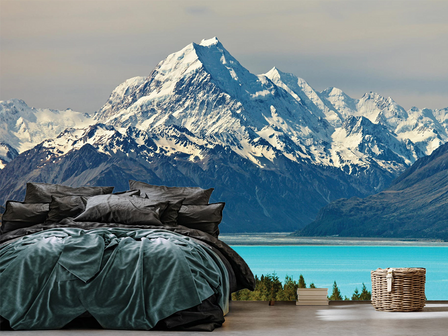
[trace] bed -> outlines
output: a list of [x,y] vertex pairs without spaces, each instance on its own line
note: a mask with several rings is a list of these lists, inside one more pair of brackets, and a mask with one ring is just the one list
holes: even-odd
[[27,330],[98,327],[108,329],[149,330],[155,329],[174,330],[211,330],[222,325],[229,308],[230,293],[243,288],[254,289],[254,279],[249,267],[239,255],[218,238],[224,203],[208,203],[213,189],[156,186],[131,180],[129,191],[113,194],[113,187],[83,187],[75,188],[54,184],[28,183],[24,202],[8,201],[2,220],[0,240],[0,325],[3,330]]

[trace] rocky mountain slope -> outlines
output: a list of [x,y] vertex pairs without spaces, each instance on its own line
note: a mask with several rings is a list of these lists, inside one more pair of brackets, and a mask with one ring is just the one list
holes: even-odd
[[448,144],[444,144],[428,156],[421,158],[396,179],[392,183],[390,187],[379,193],[363,199],[359,198],[341,199],[331,203],[319,211],[315,221],[304,228],[297,234],[305,236],[325,236],[334,235],[350,237],[402,237],[437,238],[448,240]]
[[[109,125],[98,124],[85,129],[69,129],[62,133],[55,139],[45,141],[32,149],[20,154],[0,171],[0,191],[9,198],[23,200],[26,181],[38,181],[50,183],[61,183],[74,186],[91,185],[114,185],[117,191],[128,189],[128,179],[134,179],[156,184],[166,184],[180,186],[198,185],[204,187],[215,187],[211,201],[226,201],[226,207],[222,230],[229,232],[260,231],[292,231],[313,219],[312,212],[317,213],[319,208],[339,195],[361,194],[351,186],[349,177],[339,169],[328,167],[317,167],[307,164],[299,164],[281,157],[275,162],[282,170],[261,169],[248,159],[243,158],[228,147],[196,145],[195,138],[189,131],[178,126],[166,127],[157,135],[146,133],[134,128],[127,128],[125,135]],[[197,154],[194,160],[184,153],[179,152],[165,155],[172,150],[167,139],[172,139],[172,144],[178,146],[182,144]]]
[[331,88],[318,93],[302,79],[274,68],[264,75],[253,75],[243,66],[214,38],[189,45],[160,62],[148,77],[134,77],[119,85],[92,118],[73,111],[62,126],[77,127],[67,129],[57,136],[43,132],[27,142],[22,139],[40,125],[38,113],[23,113],[22,120],[36,126],[24,128],[21,139],[16,125],[19,115],[5,118],[13,108],[0,110],[0,122],[6,122],[8,133],[0,133],[0,139],[6,146],[0,152],[7,164],[0,172],[0,204],[11,198],[21,199],[24,183],[31,180],[76,185],[108,184],[126,190],[128,178],[159,184],[215,187],[214,200],[227,201],[223,231],[291,231],[312,221],[321,207],[338,198],[355,196],[363,197],[384,189],[399,174],[419,158],[429,153],[448,140],[448,109],[432,110],[415,108],[406,111],[391,99],[372,93],[354,100],[337,88]]

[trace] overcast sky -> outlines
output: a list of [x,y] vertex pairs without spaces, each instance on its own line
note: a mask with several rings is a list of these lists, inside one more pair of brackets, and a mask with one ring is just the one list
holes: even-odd
[[68,108],[91,113],[100,108],[115,87],[128,78],[148,75],[158,62],[192,42],[200,43],[202,39],[217,36],[226,49],[250,71],[259,74],[269,71],[273,66],[303,78],[318,91],[331,86],[338,87],[354,98],[360,98],[363,93],[371,91],[390,97],[407,109],[413,106],[435,108],[448,108],[448,1],[412,0],[369,0],[293,1],[273,0],[269,1],[243,0],[176,1],[90,0],[65,1],[19,0],[0,0],[0,81],[0,100],[20,98],[33,107],[63,109]]

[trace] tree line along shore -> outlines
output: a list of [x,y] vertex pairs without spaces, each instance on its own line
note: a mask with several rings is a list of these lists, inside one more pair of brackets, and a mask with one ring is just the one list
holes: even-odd
[[[308,288],[302,274],[297,282],[287,275],[282,283],[274,272],[273,274],[262,275],[259,277],[255,274],[255,287],[254,291],[243,289],[232,294],[232,300],[237,301],[297,301],[297,288]],[[356,287],[351,297],[342,296],[335,280],[334,282],[331,294],[327,299],[338,301],[342,300],[363,301],[367,301],[371,300],[371,292],[368,291],[364,283],[362,285],[361,291]],[[310,283],[309,288],[316,288],[314,283]]]

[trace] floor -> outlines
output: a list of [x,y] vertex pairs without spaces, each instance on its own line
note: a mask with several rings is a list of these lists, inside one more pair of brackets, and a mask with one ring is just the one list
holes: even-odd
[[[226,321],[222,327],[215,330],[213,334],[234,335],[304,335],[308,336],[321,335],[339,335],[344,336],[357,335],[368,336],[372,335],[389,336],[448,336],[448,301],[430,301],[422,312],[403,313],[399,312],[377,312],[370,304],[362,303],[343,303],[326,306],[296,306],[294,302],[278,302],[273,306],[269,306],[267,302],[231,302],[231,312],[226,316]],[[31,335],[36,336],[83,336],[87,335],[102,336],[115,336],[123,335],[124,331],[114,330],[64,330],[62,331],[32,331],[2,332],[2,336],[7,334],[25,336]],[[204,334],[197,332],[168,332],[126,331],[126,335],[137,336],[149,334],[151,336],[187,335]]]

